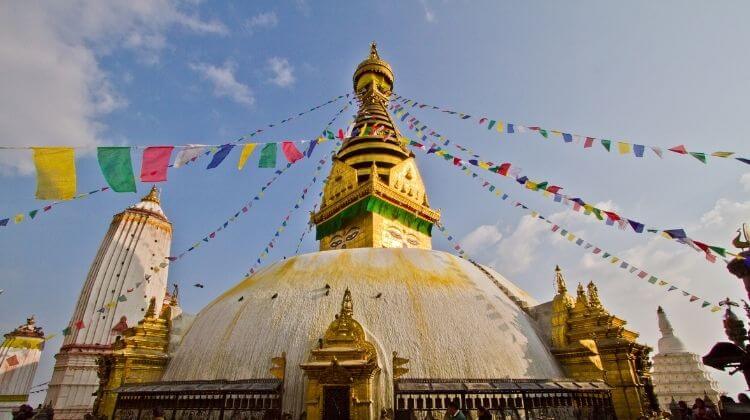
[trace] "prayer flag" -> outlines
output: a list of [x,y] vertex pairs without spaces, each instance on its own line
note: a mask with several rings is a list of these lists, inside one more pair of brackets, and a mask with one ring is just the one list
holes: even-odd
[[702,304],[702,308],[704,308],[710,306],[710,303],[706,301],[705,300]]
[[312,154],[319,140],[315,139],[311,141],[309,146],[305,153],[306,157],[309,159]]
[[28,213],[31,219],[35,219],[34,218],[38,212],[38,208],[37,210],[34,210]]
[[62,147],[33,147],[34,161],[37,173],[37,183],[36,198],[44,200],[65,200],[72,199],[76,193],[76,173],[74,152],[74,148]]
[[489,130],[493,129],[492,128],[496,123],[496,121],[494,120],[490,120],[487,128]]
[[173,146],[156,146],[146,148],[143,153],[141,172],[141,182],[159,182],[167,180],[167,170],[172,151],[173,151]]
[[694,295],[692,295],[689,300],[691,302],[693,302],[699,300],[699,297],[698,297]]
[[276,165],[277,151],[276,143],[268,143],[261,149],[261,154],[258,165],[259,168],[275,168]]
[[638,157],[643,157],[644,155],[645,146],[644,145],[634,144],[633,147],[633,151],[635,156]]
[[515,133],[515,129],[514,124],[508,123],[507,126],[506,132],[509,133]]
[[9,222],[9,218],[5,218],[5,219],[0,220],[0,226],[7,226],[8,222]]
[[671,238],[682,239],[687,238],[687,236],[684,230],[682,229],[674,229],[670,230],[664,230],[663,232],[667,234]]
[[584,142],[584,148],[588,148],[592,147],[594,139],[595,138],[590,137],[586,137],[585,141]]
[[207,167],[207,169],[212,169],[218,167],[228,155],[235,146],[234,144],[226,144],[221,146],[219,150],[215,153],[211,161]]
[[610,151],[611,142],[610,140],[602,139],[601,142],[602,146],[608,151]]
[[174,167],[178,168],[184,165],[190,161],[194,160],[202,154],[205,148],[204,146],[200,145],[189,144],[187,147],[182,148],[177,155],[174,163]]
[[618,150],[620,154],[627,154],[630,152],[631,148],[631,147],[630,143],[622,142],[617,142],[618,146]]
[[699,152],[690,152],[689,154],[694,157],[700,161],[705,164],[707,163],[707,158],[705,153]]
[[649,283],[656,284],[656,282],[658,279],[658,278],[654,276],[650,276],[649,280],[648,281]]
[[644,228],[644,226],[643,224],[633,220],[627,219],[628,222],[633,229],[635,231],[638,233],[642,233]]
[[282,150],[286,158],[290,163],[294,163],[299,160],[303,158],[304,156],[296,147],[293,142],[289,141],[283,141],[282,144]]
[[735,153],[733,152],[728,152],[719,151],[712,153],[711,156],[725,158],[729,157]]
[[25,217],[23,213],[20,213],[15,216],[14,217],[14,223],[18,224],[22,222],[24,220],[24,216]]
[[750,165],[750,159],[748,159],[740,157],[736,157],[735,159],[742,162]]
[[640,271],[638,274],[638,277],[642,278],[642,279],[646,277],[648,274],[648,273],[644,271]]
[[678,288],[674,286],[670,286],[668,289],[668,291],[673,291],[678,289]]
[[97,147],[97,153],[98,163],[108,185],[116,192],[136,192],[136,187],[132,165],[131,154],[130,147]]
[[79,330],[85,328],[85,325],[83,321],[81,320],[79,320],[74,323],[75,328]]
[[566,143],[569,143],[573,141],[572,135],[568,133],[562,133],[563,138]]
[[238,170],[242,170],[245,165],[248,158],[250,157],[257,146],[257,144],[253,143],[248,143],[243,146],[238,163]]
[[684,145],[680,145],[667,149],[670,151],[681,154],[687,154],[687,151]]

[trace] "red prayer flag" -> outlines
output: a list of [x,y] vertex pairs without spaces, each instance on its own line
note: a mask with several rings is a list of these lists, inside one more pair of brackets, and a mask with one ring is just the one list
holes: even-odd
[[337,136],[338,138],[343,140],[344,138],[344,133],[342,129],[339,129],[338,132],[338,136]]
[[74,325],[76,329],[80,330],[81,329],[85,328],[85,325],[83,321],[81,320],[77,320]]
[[607,215],[611,220],[616,221],[620,220],[620,217],[616,213],[602,210],[603,213],[607,214]]
[[17,355],[14,355],[6,359],[6,361],[10,367],[18,366],[19,362]]
[[284,141],[282,144],[282,150],[286,158],[290,163],[294,163],[299,160],[303,158],[304,156],[296,147],[293,142],[288,141]]
[[686,154],[688,153],[684,145],[680,145],[667,149],[670,151],[681,154]]
[[510,170],[511,164],[509,163],[504,163],[500,165],[500,168],[498,172],[500,175],[507,176],[508,174],[509,168]]
[[590,137],[586,137],[584,144],[584,148],[588,148],[592,147],[594,140],[594,138]]
[[551,185],[546,188],[546,190],[550,192],[555,194],[559,192],[562,188],[562,187]]
[[453,164],[457,166],[460,166],[462,162],[463,161],[459,158],[455,157],[453,159]]
[[173,146],[157,146],[146,148],[143,153],[141,172],[141,182],[161,182],[167,180],[167,170],[172,151],[173,151]]

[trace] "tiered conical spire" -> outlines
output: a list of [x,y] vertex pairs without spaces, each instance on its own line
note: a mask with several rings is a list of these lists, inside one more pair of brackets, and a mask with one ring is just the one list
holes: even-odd
[[359,64],[354,73],[353,82],[359,105],[359,109],[350,133],[344,140],[341,148],[334,158],[331,173],[326,183],[319,211],[312,215],[312,220],[316,225],[316,238],[321,241],[321,250],[369,247],[403,248],[431,248],[431,228],[439,219],[439,212],[430,208],[424,186],[412,152],[408,148],[387,110],[388,100],[393,88],[394,76],[389,64],[380,58],[377,47],[373,42],[368,57]]

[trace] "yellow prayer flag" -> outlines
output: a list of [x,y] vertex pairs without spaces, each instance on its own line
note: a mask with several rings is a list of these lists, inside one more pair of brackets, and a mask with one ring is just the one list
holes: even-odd
[[248,158],[250,157],[257,146],[257,144],[253,143],[249,143],[243,146],[238,163],[238,170],[242,170]]
[[479,167],[486,170],[490,168],[490,167],[489,163],[483,161],[479,161],[478,164]]
[[24,219],[24,214],[22,213],[20,213],[15,216],[14,217],[14,223],[19,224],[17,223],[21,223]]
[[495,125],[497,132],[502,133],[504,130],[505,124],[501,121],[497,121],[496,126]]
[[729,157],[735,153],[733,152],[718,151],[711,154],[713,155],[711,156],[725,158]]
[[721,308],[719,306],[716,306],[712,307],[710,311],[712,312],[716,312],[720,310]]
[[575,239],[575,235],[571,233],[570,232],[567,236],[567,238],[569,241],[573,241]]
[[44,200],[67,200],[73,198],[76,192],[76,174],[74,149],[66,147],[33,147],[34,161],[37,173],[37,183],[36,198]]
[[631,145],[630,143],[622,142],[618,142],[618,149],[620,154],[626,154],[630,153],[631,149]]
[[619,259],[618,257],[611,257],[613,258],[609,261],[614,264],[615,263],[620,260]]

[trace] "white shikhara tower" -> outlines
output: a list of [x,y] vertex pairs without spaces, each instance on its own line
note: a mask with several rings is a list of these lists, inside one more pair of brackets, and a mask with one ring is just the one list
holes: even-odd
[[32,383],[44,345],[45,340],[42,328],[35,325],[35,320],[33,316],[28,318],[26,324],[19,327],[5,335],[5,339],[0,346],[0,420],[12,419],[12,410],[27,402]]
[[169,254],[172,235],[172,227],[160,205],[158,190],[154,187],[140,202],[115,215],[94,259],[65,333],[65,339],[56,360],[45,403],[52,404],[56,419],[80,419],[91,410],[94,400],[94,393],[99,385],[96,358],[111,351],[111,345],[123,330],[134,325],[142,319],[152,297],[156,298],[156,313],[159,313],[166,295],[168,267],[166,258]]
[[711,378],[698,355],[687,351],[679,338],[675,336],[672,326],[662,308],[660,306],[657,311],[659,328],[662,335],[658,342],[658,352],[653,358],[653,368],[652,377],[654,388],[661,409],[668,409],[671,401],[686,401],[690,407],[696,398],[702,398],[706,395],[714,402],[718,401],[719,396],[718,383]]

